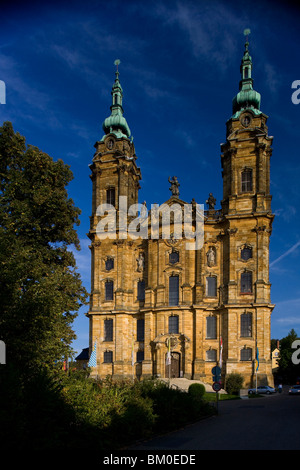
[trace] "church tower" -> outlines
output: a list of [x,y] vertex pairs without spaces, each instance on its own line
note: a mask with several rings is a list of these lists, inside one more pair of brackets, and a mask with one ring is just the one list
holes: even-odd
[[[93,187],[92,206],[92,213],[89,233],[92,264],[90,307],[88,315],[90,322],[90,352],[96,346],[97,368],[101,368],[101,376],[112,375],[116,377],[131,374],[131,350],[129,346],[131,343],[132,315],[138,311],[139,303],[132,298],[136,294],[132,289],[133,251],[138,249],[127,239],[125,231],[120,232],[121,222],[127,223],[127,206],[138,203],[138,191],[140,187],[141,173],[136,163],[136,155],[130,129],[124,116],[123,103],[123,91],[119,78],[118,66],[120,61],[116,59],[115,64],[117,68],[111,94],[112,98],[111,113],[103,122],[104,136],[94,144],[96,150],[90,167]],[[124,201],[124,205],[120,207],[120,201]]]
[[[226,222],[223,235],[223,300],[224,304],[223,329],[227,332],[226,348],[225,375],[231,372],[240,372],[246,377],[253,379],[256,371],[262,382],[272,383],[271,355],[270,350],[270,318],[273,307],[270,297],[269,266],[269,241],[274,216],[271,211],[270,180],[270,163],[272,139],[268,134],[267,117],[260,109],[261,95],[253,89],[252,60],[249,51],[249,43],[247,38],[240,69],[241,74],[240,89],[232,104],[232,116],[227,123],[226,142],[221,145],[221,158],[223,182],[223,191],[222,212]],[[255,364],[257,353],[259,354],[259,367],[257,371]]]

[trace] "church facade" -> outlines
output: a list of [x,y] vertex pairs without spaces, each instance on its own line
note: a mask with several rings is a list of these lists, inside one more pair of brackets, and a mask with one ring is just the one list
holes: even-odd
[[[183,228],[183,219],[174,215],[174,206],[183,215],[187,205],[191,208],[191,231],[197,230],[197,204],[194,200],[189,204],[180,199],[176,176],[169,180],[172,197],[163,205],[170,208],[170,230],[165,237],[163,232],[162,215],[158,213],[157,236],[153,236],[154,212],[142,205],[137,206],[141,175],[129,127],[123,115],[123,93],[117,69],[112,91],[111,115],[103,121],[104,137],[94,145],[96,150],[90,168],[93,188],[92,211],[89,234],[92,264],[90,307],[88,314],[90,325],[90,354],[94,351],[93,375],[104,379],[108,374],[114,378],[183,377],[213,383],[212,368],[220,365],[223,384],[229,373],[237,372],[244,376],[244,386],[252,386],[257,378],[257,384],[273,384],[270,344],[271,313],[275,305],[271,304],[269,274],[269,243],[274,215],[271,210],[270,179],[270,163],[272,139],[268,134],[267,117],[260,109],[260,94],[253,89],[252,62],[247,39],[241,65],[240,90],[232,102],[232,116],[226,123],[226,141],[221,146],[221,157],[223,184],[223,197],[220,210],[215,209],[215,201],[211,193],[206,202],[208,207],[202,214],[203,237],[197,249],[188,248],[191,242]],[[123,229],[138,220],[129,207],[139,207],[148,217],[140,219],[139,229],[145,236],[132,236]]]

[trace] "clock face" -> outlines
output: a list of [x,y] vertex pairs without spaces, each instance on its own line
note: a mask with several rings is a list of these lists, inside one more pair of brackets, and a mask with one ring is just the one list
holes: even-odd
[[241,117],[241,122],[244,127],[249,127],[250,123],[251,125],[251,120],[252,120],[250,115],[246,114]]
[[112,139],[108,139],[108,141],[106,143],[107,148],[111,150],[114,146],[114,140]]

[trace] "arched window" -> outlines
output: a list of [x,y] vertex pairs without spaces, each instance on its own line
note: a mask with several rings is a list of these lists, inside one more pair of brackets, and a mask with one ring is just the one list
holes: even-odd
[[241,274],[241,293],[252,293],[252,272],[250,271],[246,271]]
[[172,306],[177,306],[179,303],[179,276],[177,275],[173,275],[169,277],[169,305]]
[[172,315],[170,316],[169,317],[169,323],[168,327],[169,331],[167,331],[171,334],[178,334],[179,332],[179,319],[178,315]]
[[206,338],[212,339],[216,339],[217,337],[217,317],[214,315],[210,316],[209,315],[206,319]]
[[250,312],[246,312],[241,315],[240,320],[241,337],[251,337],[252,335],[252,313]]

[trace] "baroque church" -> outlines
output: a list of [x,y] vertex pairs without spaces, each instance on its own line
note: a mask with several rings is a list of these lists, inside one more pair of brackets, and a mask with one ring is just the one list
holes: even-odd
[[[212,367],[220,366],[222,384],[230,373],[242,373],[245,387],[254,385],[256,378],[258,384],[273,384],[270,344],[270,324],[273,305],[270,299],[269,264],[269,243],[274,215],[271,210],[270,179],[270,163],[272,139],[268,134],[267,117],[260,109],[261,95],[253,89],[252,64],[247,37],[240,68],[241,76],[239,91],[232,101],[232,115],[226,124],[226,141],[221,146],[221,161],[223,184],[223,197],[220,210],[215,208],[215,200],[211,194],[206,202],[208,210],[203,211],[203,242],[200,249],[188,249],[186,237],[174,237],[175,226],[182,223],[171,216],[170,237],[163,237],[160,225],[157,237],[131,237],[117,228],[113,237],[108,226],[106,236],[99,236],[99,226],[108,213],[98,207],[114,209],[113,220],[134,219],[119,203],[126,199],[128,207],[138,203],[141,175],[129,127],[123,115],[123,92],[119,78],[118,64],[112,91],[111,115],[103,121],[104,136],[95,145],[96,150],[90,167],[93,193],[89,235],[91,242],[91,291],[89,312],[90,334],[89,352],[93,359],[92,375],[104,379],[107,375],[117,378],[183,377],[213,383]],[[163,205],[183,208],[187,203],[179,198],[177,178],[170,179],[172,197]],[[192,226],[195,231],[195,211],[192,211]],[[150,232],[151,210],[146,229]]]

